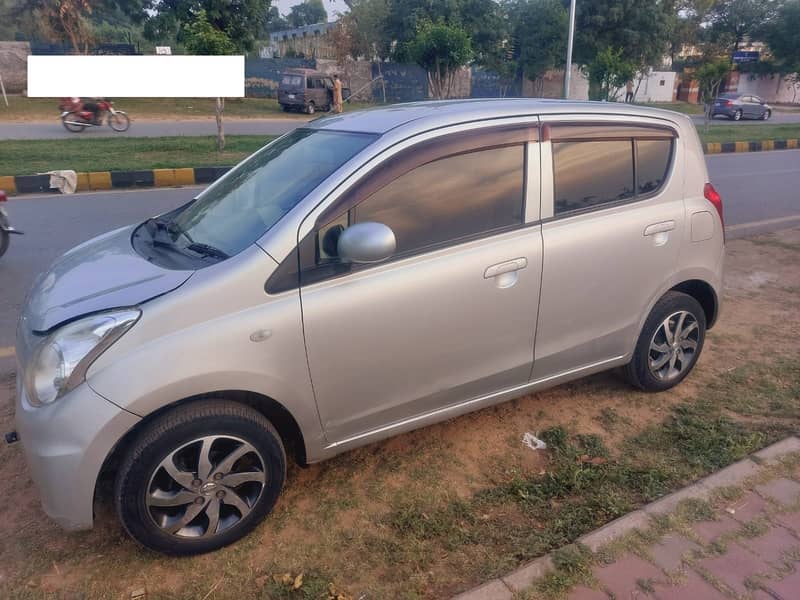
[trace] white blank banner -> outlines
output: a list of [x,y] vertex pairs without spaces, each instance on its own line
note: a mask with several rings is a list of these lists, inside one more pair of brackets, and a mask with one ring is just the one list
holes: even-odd
[[245,56],[55,56],[29,55],[28,60],[28,97],[147,97],[166,98],[189,97],[244,97],[245,87]]

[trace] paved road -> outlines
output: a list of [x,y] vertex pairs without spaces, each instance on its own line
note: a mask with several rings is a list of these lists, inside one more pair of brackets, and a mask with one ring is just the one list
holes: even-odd
[[[200,187],[174,189],[155,189],[142,191],[89,193],[72,196],[45,196],[12,198],[8,206],[13,224],[26,231],[26,236],[13,238],[9,252],[0,261],[0,360],[3,348],[13,344],[15,321],[26,290],[37,273],[41,272],[59,255],[74,245],[101,233],[171,209],[188,200],[200,191]],[[712,180],[724,199],[727,225],[731,236],[767,231],[800,224],[800,150],[713,156],[708,159]],[[766,223],[743,227],[745,223],[762,222]]]
[[[106,126],[91,128],[81,133],[71,133],[66,130],[58,119],[48,122],[12,123],[0,123],[0,139],[37,139],[86,138],[117,136],[143,137],[182,136],[197,136],[216,135],[216,123],[212,117],[208,120],[195,120],[173,121],[164,120],[152,121],[134,119],[129,130],[123,133],[115,132]],[[281,135],[305,123],[307,119],[292,117],[285,118],[257,119],[225,119],[225,132],[229,135]]]
[[[0,122],[0,139],[56,139],[60,138],[124,136],[137,137],[192,136],[216,135],[215,121],[211,118],[203,120],[169,121],[165,120],[153,121],[137,119],[135,117],[128,132],[118,133],[105,126],[92,128],[80,134],[76,134],[66,131],[57,119],[47,122],[9,123]],[[249,119],[225,119],[225,132],[230,135],[281,135],[303,124],[307,120],[301,117]],[[769,123],[800,123],[800,113],[776,113]],[[712,121],[713,125],[733,124],[726,119],[719,118]],[[739,122],[737,126],[745,126],[764,122],[752,120]],[[703,124],[703,116],[693,116],[695,124]]]

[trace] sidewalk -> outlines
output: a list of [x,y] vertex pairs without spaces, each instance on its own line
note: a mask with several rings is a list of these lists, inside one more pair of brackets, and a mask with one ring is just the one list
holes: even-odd
[[565,547],[524,566],[513,573],[458,596],[455,600],[512,600],[554,598],[574,600],[645,599],[668,600],[800,600],[800,438],[790,437],[708,477],[691,486],[655,502],[579,539],[577,544]]

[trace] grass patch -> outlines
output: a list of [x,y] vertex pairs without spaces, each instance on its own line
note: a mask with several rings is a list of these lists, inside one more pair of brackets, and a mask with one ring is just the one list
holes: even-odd
[[[215,98],[113,98],[115,108],[125,111],[134,119],[212,119],[215,112]],[[59,99],[49,98],[29,98],[17,95],[8,96],[9,108],[0,103],[0,121],[51,120],[57,119],[59,114]],[[285,113],[275,98],[228,98],[225,103],[225,116],[233,118],[275,118],[304,119],[309,117],[296,113]],[[344,103],[343,108],[345,112],[371,105],[361,103]]]
[[225,151],[217,152],[215,144],[216,140],[214,136],[191,137],[136,138],[132,137],[85,139],[33,140],[7,140],[3,142],[3,151],[0,155],[0,175],[23,175],[59,169],[71,169],[79,172],[115,170],[144,170],[154,168],[171,168],[201,166],[224,166],[233,165],[271,141],[275,136],[252,135],[248,136],[227,136]]
[[639,105],[649,107],[675,111],[690,115],[700,115],[704,114],[704,106],[697,104],[692,104],[685,102],[667,102],[663,103],[643,103]]
[[744,124],[738,123],[728,125],[714,124],[710,125],[707,132],[702,124],[697,124],[697,129],[702,142],[727,142],[795,139],[800,138],[800,124]]

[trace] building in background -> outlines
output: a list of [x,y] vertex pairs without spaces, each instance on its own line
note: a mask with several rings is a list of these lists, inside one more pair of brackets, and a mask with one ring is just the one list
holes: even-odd
[[338,23],[321,23],[290,29],[272,32],[270,36],[270,44],[260,48],[259,53],[260,58],[295,58],[318,59],[331,59],[335,58],[330,32]]

